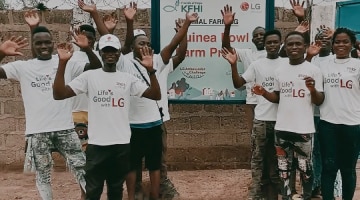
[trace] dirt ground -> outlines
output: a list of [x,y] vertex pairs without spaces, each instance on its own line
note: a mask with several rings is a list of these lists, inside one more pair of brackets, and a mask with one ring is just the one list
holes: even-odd
[[[187,171],[177,171],[169,172],[168,176],[172,180],[180,194],[180,200],[247,200],[248,188],[251,180],[250,171],[243,169],[237,169],[235,170],[209,170]],[[22,199],[25,200],[35,200],[40,199],[35,185],[34,174],[27,174],[17,171],[0,171],[0,200]],[[73,177],[69,172],[56,170],[52,173],[54,200],[78,200],[80,196],[79,186],[76,183]],[[358,178],[357,190],[354,199],[360,199],[360,182]],[[148,185],[149,179],[145,172],[144,175],[144,186]],[[101,200],[106,200],[104,193]],[[359,174],[360,169],[356,170]],[[125,190],[124,196],[127,195]]]

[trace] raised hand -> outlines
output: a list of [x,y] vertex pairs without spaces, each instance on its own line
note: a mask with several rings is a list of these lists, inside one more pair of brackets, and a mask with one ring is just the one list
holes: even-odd
[[227,3],[226,7],[225,5],[223,10],[221,10],[221,12],[223,19],[225,25],[231,25],[233,23],[235,15],[235,13],[232,13],[232,6],[229,6]]
[[225,59],[232,65],[236,63],[237,61],[237,54],[233,51],[235,50],[231,51],[230,51],[226,48],[222,48],[221,53],[224,59]]
[[302,3],[300,6],[299,0],[289,0],[292,7],[292,8],[294,15],[298,18],[305,18],[305,12],[304,5],[305,1],[302,1]]
[[251,90],[252,90],[252,91],[254,94],[263,96],[264,95],[266,91],[262,86],[258,84],[254,84],[254,85]]
[[137,11],[137,3],[133,2],[130,2],[130,7],[127,7],[125,6],[123,11],[125,16],[126,20],[134,20],[134,17]]
[[78,0],[78,5],[83,11],[91,13],[94,12],[98,11],[97,10],[96,6],[92,0],[91,0],[91,4],[87,5],[89,4],[84,4],[86,3],[82,0]]
[[61,43],[57,45],[57,50],[58,56],[60,61],[67,61],[72,57],[74,50],[71,43]]
[[8,40],[7,40],[0,45],[0,53],[1,53],[6,56],[23,56],[23,53],[22,53],[18,51],[28,45],[28,42],[26,38],[24,38],[21,36],[17,37],[13,36]]
[[198,20],[199,17],[197,13],[191,13],[193,14],[187,13],[186,14],[186,20],[190,21],[191,23]]
[[329,27],[325,27],[325,26],[321,29],[324,31],[322,31],[325,37],[328,38],[332,38],[335,31]]
[[176,32],[178,32],[180,28],[184,25],[185,19],[177,18],[179,19],[175,20],[175,23],[176,27],[174,28]]
[[153,71],[153,50],[149,47],[146,46],[141,49],[140,48],[141,61],[138,57],[137,59],[143,67],[144,66],[147,70],[148,71]]
[[112,12],[110,16],[109,14],[104,15],[103,20],[104,24],[109,31],[112,32],[115,28],[118,22],[117,16],[115,12]]
[[304,78],[306,87],[308,88],[310,92],[315,91],[315,80],[311,77],[306,77]]
[[37,11],[35,10],[29,10],[24,13],[24,17],[27,24],[31,27],[37,27],[40,23],[40,18]]
[[303,21],[297,26],[298,27],[294,30],[301,33],[305,33],[305,32],[309,31],[309,25],[308,21]]
[[84,49],[91,47],[89,45],[88,37],[87,39],[85,32],[86,31],[80,32],[80,30],[77,28],[76,30],[75,28],[73,32],[70,32],[75,41],[74,40],[74,44],[76,44],[79,48]]
[[317,55],[318,54],[319,54],[321,47],[321,41],[315,41],[317,42],[312,42],[308,48],[307,49],[307,56],[309,56],[313,57]]

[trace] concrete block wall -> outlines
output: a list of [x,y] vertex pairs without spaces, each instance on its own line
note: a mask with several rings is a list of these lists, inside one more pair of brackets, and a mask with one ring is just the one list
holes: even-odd
[[[168,163],[171,170],[209,169],[218,168],[228,169],[231,168],[249,168],[250,155],[250,140],[248,123],[245,119],[244,109],[244,105],[172,104],[169,109],[172,119],[167,123],[168,137]],[[24,149],[25,145],[24,134],[25,126],[24,109],[21,96],[20,86],[18,82],[7,80],[0,80],[0,170],[5,170],[22,169],[24,157]],[[72,18],[73,10],[54,10],[41,14],[42,24],[50,29],[54,37],[55,43],[67,41],[69,40],[68,32]],[[29,27],[25,24],[23,16],[24,11],[18,11],[11,10],[7,11],[0,11],[0,37],[3,41],[9,34],[20,35],[30,38]],[[297,25],[296,19],[292,15],[291,11],[280,8],[276,8],[276,17],[275,26],[284,33],[295,29]],[[134,28],[142,28],[150,37],[150,9],[138,11],[135,21]],[[115,31],[122,41],[124,41],[126,24],[121,9],[117,9],[116,12],[119,17],[119,22]],[[28,47],[22,51],[25,55],[22,57],[7,57],[1,64],[20,59],[27,59],[32,57],[30,48]],[[64,168],[64,162],[57,153],[54,154],[56,167]],[[102,11],[102,13],[111,13],[111,11]]]

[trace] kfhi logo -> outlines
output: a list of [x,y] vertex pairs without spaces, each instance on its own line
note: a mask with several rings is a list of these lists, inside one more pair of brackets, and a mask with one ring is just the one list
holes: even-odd
[[192,2],[188,1],[184,2],[180,2],[180,0],[176,0],[174,5],[167,5],[163,7],[163,10],[166,12],[172,12],[176,11],[185,12],[194,12],[198,13],[203,11],[203,7],[202,2]]

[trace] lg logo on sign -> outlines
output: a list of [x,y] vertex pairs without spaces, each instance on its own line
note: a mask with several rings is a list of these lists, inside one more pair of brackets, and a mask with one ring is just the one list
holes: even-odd
[[243,2],[242,4],[241,2],[240,9],[243,11],[248,11],[249,9],[252,10],[257,10],[257,11],[261,9],[261,5],[258,3],[253,4],[255,3],[248,4],[250,3],[246,2]]

